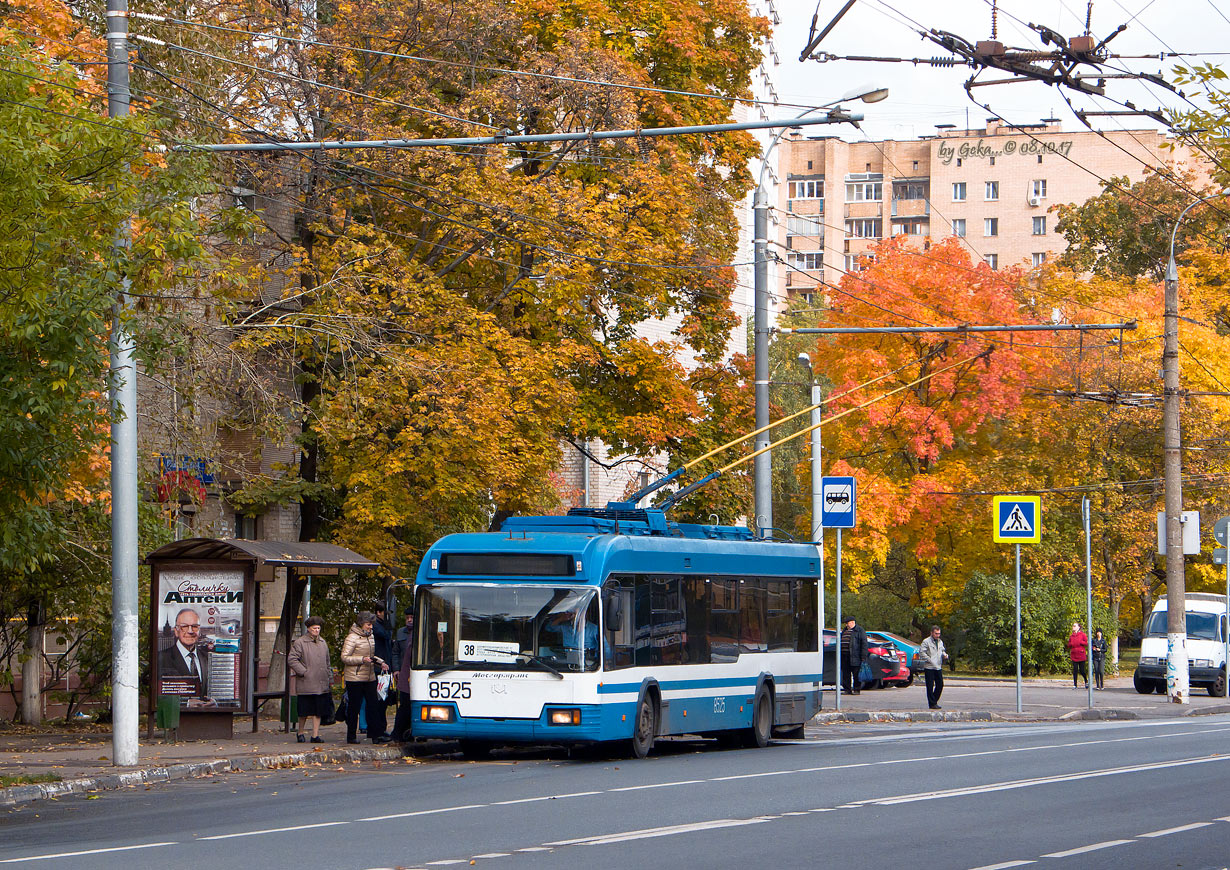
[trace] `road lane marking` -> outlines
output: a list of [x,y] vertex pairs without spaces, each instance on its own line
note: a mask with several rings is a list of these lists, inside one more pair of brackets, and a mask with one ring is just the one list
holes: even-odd
[[757,824],[768,822],[770,818],[760,816],[744,819],[723,819],[694,823],[629,831],[551,842],[543,845],[550,846],[604,845],[642,839],[670,836],[700,831]]
[[511,853],[505,852],[496,852],[494,853],[487,853],[473,856],[474,860],[481,859],[487,859],[509,857]]
[[1136,841],[1128,839],[1117,839],[1074,848],[1068,850],[1049,853],[1042,855],[1043,858],[1062,858],[1099,850],[1119,845],[1128,844]]
[[1200,822],[1141,834],[1136,836],[1143,838],[1155,838],[1197,829],[1212,825],[1212,822]]
[[494,802],[489,806],[500,806],[543,801],[595,795],[602,794],[602,791],[588,791],[584,792],[556,795],[550,795]]
[[1214,820],[1215,821],[1219,821],[1230,822],[1230,816],[1226,816],[1228,817],[1220,817]]
[[0,864],[5,864],[90,855],[159,847],[175,845],[179,845],[179,841],[168,841],[133,845],[67,852],[45,854],[18,858],[0,859]]
[[1082,772],[956,788],[942,791],[927,792],[883,798],[866,799],[854,803],[860,805],[889,805],[966,796],[1094,778],[1200,764],[1230,761],[1230,756],[1218,755],[1088,771]]
[[349,824],[344,821],[336,821],[267,829],[201,837],[196,839],[200,841],[208,841],[264,835],[319,828]]
[[649,784],[609,789],[607,791],[611,793],[673,787],[692,784],[702,784],[709,780],[689,780],[687,781],[679,781]]
[[1032,860],[1018,860],[1014,861],[1010,861],[974,868],[971,870],[1008,870],[1008,868],[1012,868],[1029,865],[1036,862]]
[[370,822],[435,814],[489,807],[492,804],[473,804],[416,811],[371,817],[361,818],[354,821],[358,822]]

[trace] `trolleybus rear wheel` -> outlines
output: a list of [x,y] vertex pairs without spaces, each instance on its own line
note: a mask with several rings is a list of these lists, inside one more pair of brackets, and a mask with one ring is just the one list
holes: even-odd
[[745,742],[748,747],[763,748],[770,743],[773,720],[773,709],[772,700],[769,690],[763,686],[758,690],[753,707],[752,725],[747,732]]

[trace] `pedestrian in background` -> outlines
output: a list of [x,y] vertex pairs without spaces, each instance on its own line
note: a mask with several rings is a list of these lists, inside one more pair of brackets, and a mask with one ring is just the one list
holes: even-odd
[[323,743],[319,733],[321,719],[332,714],[333,706],[331,693],[332,673],[330,654],[327,643],[321,635],[323,621],[320,617],[310,616],[304,620],[305,633],[293,642],[287,658],[287,665],[296,678],[297,708],[299,720],[297,742],[306,742],[305,725],[311,721],[311,743]]
[[393,668],[398,694],[398,706],[391,735],[393,740],[402,741],[409,739],[412,722],[409,684],[414,636],[414,615],[412,607],[407,607],[404,612],[404,623],[395,633],[393,643]]
[[[394,659],[392,649],[392,629],[387,617],[386,608],[383,603],[378,602],[373,605],[375,617],[373,624],[374,656],[384,662],[391,663]],[[383,699],[378,696],[376,706],[368,705],[366,714],[368,727],[368,733],[387,740],[391,738],[388,732],[387,711],[391,699],[388,695]]]
[[341,655],[347,700],[346,720],[348,745],[358,743],[357,734],[360,707],[365,704],[368,711],[368,736],[376,743],[388,742],[388,738],[383,736],[381,730],[374,730],[370,713],[379,701],[376,686],[376,673],[389,670],[387,664],[375,655],[375,644],[373,634],[374,614],[363,610],[357,616],[344,641]]
[[923,665],[928,708],[937,710],[942,709],[939,704],[944,685],[942,668],[945,661],[949,658],[942,640],[940,626],[932,625],[930,634],[922,643],[916,656],[920,658]]
[[1104,690],[1104,666],[1108,643],[1101,629],[1097,629],[1091,644],[1092,663],[1096,689]]
[[1082,631],[1079,623],[1074,623],[1067,644],[1072,665],[1072,669],[1074,688],[1079,688],[1078,683],[1079,676],[1084,676],[1086,689],[1089,685],[1088,672],[1085,667],[1088,659],[1088,649],[1089,643],[1087,635]]
[[841,634],[842,676],[842,690],[853,695],[858,695],[861,688],[859,672],[863,664],[869,661],[868,643],[864,630],[857,625],[854,616],[845,617],[845,628]]

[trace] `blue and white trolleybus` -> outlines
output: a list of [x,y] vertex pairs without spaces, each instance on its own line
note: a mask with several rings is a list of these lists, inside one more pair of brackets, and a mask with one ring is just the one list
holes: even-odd
[[447,535],[427,550],[416,579],[416,646],[410,684],[415,737],[459,738],[466,752],[478,753],[495,744],[524,743],[578,744],[626,740],[633,756],[645,757],[658,736],[696,733],[738,745],[764,746],[773,735],[802,736],[803,724],[819,710],[822,675],[817,642],[819,557],[814,545],[757,539],[747,528],[671,523],[661,510],[574,509],[568,516],[512,517],[496,532]]

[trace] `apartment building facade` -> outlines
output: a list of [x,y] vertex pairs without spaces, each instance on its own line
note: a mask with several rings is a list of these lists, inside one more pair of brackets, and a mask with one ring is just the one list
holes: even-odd
[[904,235],[920,247],[954,235],[963,239],[973,257],[996,269],[1019,265],[1038,267],[1057,258],[1067,246],[1056,230],[1056,205],[1078,203],[1102,192],[1101,180],[1124,175],[1134,182],[1143,179],[1152,167],[1170,167],[1181,173],[1189,169],[1206,179],[1209,167],[1195,152],[1154,130],[1065,132],[1057,120],[1047,119],[1035,125],[1009,126],[991,119],[982,129],[958,129],[942,124],[935,135],[909,141],[882,140],[851,143],[828,137],[808,138],[794,131],[780,144],[783,179],[777,202],[782,219],[776,239],[784,273],[778,283],[779,297],[809,296],[825,285],[838,283],[846,272],[858,271],[860,257],[886,236]]

